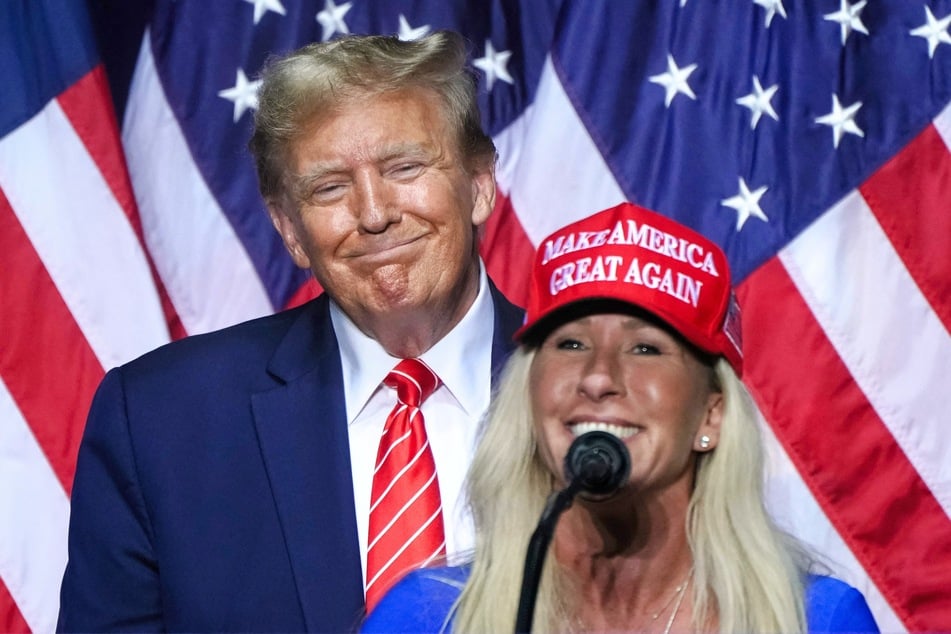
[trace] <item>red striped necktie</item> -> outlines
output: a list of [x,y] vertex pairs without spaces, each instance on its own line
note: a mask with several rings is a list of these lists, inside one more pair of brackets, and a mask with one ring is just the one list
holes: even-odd
[[433,371],[420,360],[408,359],[400,362],[384,379],[384,384],[396,389],[398,402],[387,418],[378,451],[372,487],[368,537],[366,600],[369,612],[392,584],[408,570],[420,566],[445,553],[445,536],[438,482],[433,455],[428,441],[420,405],[438,386],[440,381]]

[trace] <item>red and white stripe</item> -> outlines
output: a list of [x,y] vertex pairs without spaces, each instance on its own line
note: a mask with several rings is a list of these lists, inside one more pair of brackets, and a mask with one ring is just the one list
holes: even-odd
[[[817,549],[839,574],[864,592],[883,631],[926,629],[926,624],[951,622],[951,595],[935,596],[936,587],[951,588],[951,569],[947,565],[951,544],[951,462],[946,459],[951,434],[944,415],[951,374],[951,256],[951,221],[947,201],[951,199],[951,109],[857,191],[846,197],[740,286],[748,367],[744,376],[769,424],[770,477],[768,502],[779,522]],[[533,107],[496,139],[500,150],[499,183],[505,195],[486,237],[519,235],[521,253],[529,252],[550,231],[595,209],[610,206],[624,197],[548,63]],[[489,271],[505,289],[516,288],[530,261],[522,256],[523,267],[512,267],[511,251],[499,252],[490,244],[485,249]]]
[[[951,461],[947,460],[950,432],[944,412],[951,373],[951,189],[951,111],[947,111],[857,190],[848,195],[740,285],[747,364],[745,378],[768,422],[771,454],[770,506],[782,524],[822,552],[842,576],[865,592],[883,632],[923,629],[951,621],[951,572]],[[94,70],[20,128],[0,139],[0,484],[0,630],[51,631],[55,625],[74,462],[86,409],[104,370],[167,341],[172,336],[202,332],[274,311],[251,263],[197,169],[156,74],[150,48],[142,46],[122,133],[136,197],[126,177],[108,102],[101,69]],[[486,229],[483,248],[489,273],[514,301],[524,301],[532,247],[555,228],[625,198],[548,61],[533,106],[495,139],[500,152],[498,208]]]
[[150,36],[146,32],[132,81],[122,134],[129,169],[142,220],[146,244],[180,318],[185,333],[198,334],[271,313],[274,309],[247,252],[215,199],[196,164],[158,76],[150,44]]
[[[372,502],[370,510],[371,513],[384,501],[391,490],[398,485],[399,481],[419,460],[425,452],[430,451],[430,445],[428,441],[417,451],[407,464],[402,467],[395,476],[389,480],[387,486]],[[374,476],[383,468],[388,458],[399,445],[411,436],[413,431],[409,431],[397,439],[388,449],[383,457],[375,467]],[[412,504],[430,485],[435,479],[435,471],[432,476],[406,503],[393,517],[397,518],[403,514],[408,506]],[[370,548],[383,535],[392,524],[391,521],[371,543]]]
[[148,261],[135,228],[134,209],[114,120],[102,115],[112,110],[102,70],[96,68],[0,141],[0,277],[3,309],[0,318],[0,545],[0,578],[7,593],[0,592],[0,628],[53,631],[57,614],[59,584],[65,564],[68,499],[82,427],[92,394],[105,371],[169,340],[166,318]]

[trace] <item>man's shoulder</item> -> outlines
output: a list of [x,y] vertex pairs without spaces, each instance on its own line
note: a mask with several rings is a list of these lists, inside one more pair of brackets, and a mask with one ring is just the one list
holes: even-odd
[[310,344],[322,329],[332,329],[326,308],[326,298],[322,296],[300,306],[249,320],[206,333],[190,335],[182,339],[165,344],[123,365],[122,370],[126,376],[146,375],[169,368],[185,371],[214,373],[222,370],[265,365],[280,345],[296,331],[301,345]]
[[489,277],[489,285],[496,315],[496,323],[503,329],[503,337],[508,341],[512,341],[512,337],[517,329],[523,325],[525,312],[523,308],[512,302],[497,286]]

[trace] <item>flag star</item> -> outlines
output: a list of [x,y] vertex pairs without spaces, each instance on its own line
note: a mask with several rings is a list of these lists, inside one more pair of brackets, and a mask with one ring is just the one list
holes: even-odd
[[218,96],[232,101],[234,105],[234,111],[233,120],[236,124],[245,111],[249,108],[256,109],[258,105],[258,101],[257,92],[261,84],[260,80],[249,82],[243,70],[239,68],[236,74],[236,82],[233,87],[219,91]]
[[832,97],[833,101],[832,111],[829,114],[816,118],[816,123],[832,126],[835,149],[845,132],[864,137],[864,133],[855,122],[854,119],[858,111],[862,106],[862,102],[857,102],[843,109],[837,97],[834,93]]
[[511,51],[500,51],[496,52],[490,40],[486,40],[485,55],[473,61],[473,65],[486,73],[488,90],[491,91],[496,79],[500,79],[510,84],[514,84],[514,81],[507,69],[507,64],[512,54]]
[[265,14],[268,11],[273,11],[281,15],[286,15],[285,9],[280,1],[281,0],[246,0],[244,1],[250,4],[254,4],[254,10],[253,23],[256,25]]
[[868,1],[864,0],[857,2],[853,5],[849,4],[848,0],[840,0],[840,9],[836,12],[823,15],[825,20],[839,23],[841,32],[841,39],[844,47],[848,37],[853,30],[868,35],[870,35],[860,17],[861,12],[865,7]]
[[951,36],[948,31],[951,21],[951,14],[938,21],[931,12],[928,6],[925,7],[927,23],[911,31],[909,34],[927,39],[929,48],[929,58],[933,58],[934,53],[940,43],[951,44]]
[[667,72],[649,77],[649,81],[660,85],[665,88],[665,106],[669,108],[672,101],[679,92],[683,94],[696,101],[696,96],[687,82],[689,75],[697,68],[697,64],[692,64],[684,68],[679,68],[671,54],[667,54]]
[[747,108],[751,111],[751,129],[755,129],[763,113],[768,115],[778,122],[778,116],[771,104],[770,101],[778,89],[778,85],[774,85],[765,90],[763,89],[757,76],[753,75],[753,92],[742,97],[736,100],[736,103]]
[[786,12],[781,0],[753,0],[755,4],[761,6],[766,9],[765,26],[769,27],[774,16],[778,13],[782,18],[786,19]]
[[427,35],[431,29],[430,25],[425,25],[415,28],[411,26],[403,14],[399,14],[399,30],[398,37],[400,40],[407,41],[417,40]]
[[721,201],[721,205],[733,208],[737,213],[736,232],[741,230],[747,219],[753,216],[765,222],[769,222],[768,218],[759,206],[759,200],[768,189],[765,185],[751,192],[747,184],[741,176],[738,181],[740,190],[737,195]]
[[322,41],[327,41],[338,32],[345,34],[351,33],[344,19],[344,15],[352,8],[352,2],[347,2],[339,6],[335,4],[334,0],[325,0],[324,9],[317,14],[316,19],[322,27]]

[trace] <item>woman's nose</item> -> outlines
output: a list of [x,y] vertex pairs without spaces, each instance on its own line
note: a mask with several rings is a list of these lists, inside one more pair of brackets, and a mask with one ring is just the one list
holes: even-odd
[[600,400],[613,396],[623,395],[625,391],[622,369],[616,354],[605,351],[592,351],[591,355],[582,370],[582,374],[579,380],[579,391],[592,400]]

